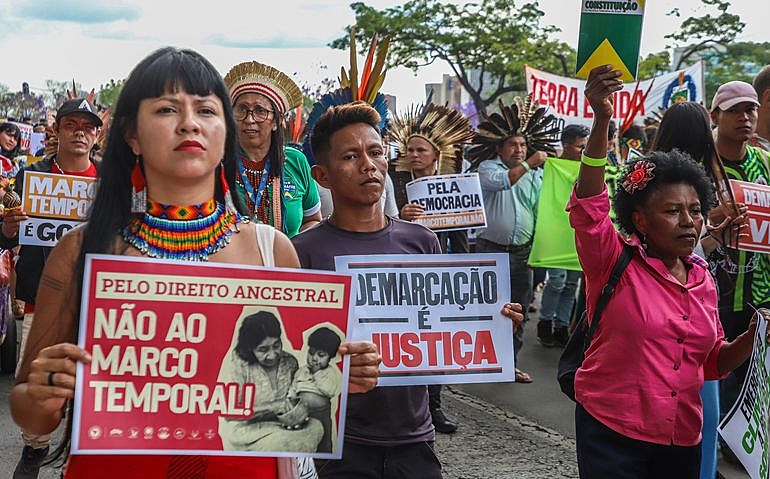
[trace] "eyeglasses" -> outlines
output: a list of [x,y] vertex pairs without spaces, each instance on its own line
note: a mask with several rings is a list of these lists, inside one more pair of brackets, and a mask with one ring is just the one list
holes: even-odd
[[254,120],[259,123],[263,122],[271,117],[275,112],[272,110],[268,110],[260,106],[257,106],[252,109],[249,108],[244,105],[238,105],[235,109],[235,116],[237,120],[242,121],[246,121],[250,115],[253,116]]

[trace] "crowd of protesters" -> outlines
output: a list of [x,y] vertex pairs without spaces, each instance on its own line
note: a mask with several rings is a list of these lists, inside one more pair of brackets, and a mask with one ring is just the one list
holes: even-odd
[[[607,66],[592,70],[584,93],[594,112],[593,128],[572,124],[559,128],[547,114],[523,115],[521,101],[481,116],[477,129],[456,110],[428,102],[413,114],[388,119],[373,95],[361,102],[356,96],[324,106],[308,127],[305,145],[287,145],[286,114],[303,103],[298,85],[278,69],[252,60],[235,66],[223,78],[205,58],[192,51],[165,47],[147,57],[131,71],[108,123],[89,97],[71,98],[57,110],[41,160],[28,163],[18,159],[37,155],[20,150],[20,129],[13,121],[0,124],[0,157],[6,181],[15,178],[15,192],[22,197],[25,170],[97,178],[100,184],[86,224],[63,236],[55,247],[18,246],[19,226],[28,217],[23,208],[5,206],[0,233],[0,247],[15,253],[15,315],[22,319],[21,350],[10,406],[25,445],[13,478],[37,478],[41,465],[65,459],[64,478],[94,477],[95,471],[111,470],[111,477],[172,477],[169,471],[182,467],[178,456],[67,456],[72,425],[64,417],[75,390],[75,363],[90,361],[89,353],[75,345],[85,253],[100,253],[179,260],[162,235],[142,235],[154,211],[161,211],[174,232],[195,226],[173,215],[174,206],[207,205],[224,236],[189,245],[209,261],[334,271],[336,255],[503,252],[509,257],[511,291],[502,314],[514,321],[513,356],[523,347],[565,347],[575,320],[586,309],[588,318],[622,250],[632,249],[631,257],[575,378],[577,454],[581,478],[716,478],[716,423],[733,402],[745,377],[759,308],[770,307],[770,259],[766,254],[738,251],[735,244],[745,227],[746,206],[732,201],[727,179],[770,184],[770,66],[763,68],[752,85],[737,80],[720,86],[709,105],[683,103],[672,106],[658,124],[643,127],[639,121],[618,132],[613,122],[613,93],[621,88],[620,73]],[[342,343],[338,352],[352,356],[343,459],[316,461],[313,468],[321,478],[441,478],[441,464],[433,449],[435,432],[452,433],[460,427],[441,406],[440,386],[376,387],[380,357],[372,342]],[[488,227],[437,234],[414,222],[423,208],[406,200],[405,185],[416,178],[468,171],[478,172]],[[558,220],[573,227],[579,268],[547,267],[539,280],[530,264],[544,179],[550,164],[572,162],[576,173],[574,190],[557,199],[564,214]],[[204,462],[199,477],[297,477],[296,463],[285,458],[188,456]],[[536,310],[534,295],[543,286],[536,331],[527,331],[527,318]],[[517,361],[516,382],[538,384],[552,378],[531,377]],[[49,435],[64,421],[64,442],[53,447]],[[620,167],[612,190],[604,166]],[[194,153],[177,147],[181,140],[201,146]],[[253,238],[269,234],[272,252]],[[188,168],[183,165],[190,155],[201,157]],[[726,444],[721,446],[723,457],[733,456]],[[155,240],[152,250],[140,247]]]

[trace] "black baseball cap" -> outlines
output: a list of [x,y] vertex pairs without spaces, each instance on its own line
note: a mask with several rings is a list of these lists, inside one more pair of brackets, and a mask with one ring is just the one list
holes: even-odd
[[65,102],[57,111],[56,120],[57,123],[65,116],[75,113],[82,113],[91,118],[97,126],[102,126],[103,123],[100,117],[95,113],[96,109],[86,98],[76,98]]

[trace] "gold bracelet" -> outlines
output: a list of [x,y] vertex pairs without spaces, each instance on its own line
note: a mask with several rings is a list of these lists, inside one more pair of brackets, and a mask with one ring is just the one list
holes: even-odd
[[532,170],[530,166],[526,161],[527,160],[523,160],[519,162],[519,165],[522,166],[526,173]]

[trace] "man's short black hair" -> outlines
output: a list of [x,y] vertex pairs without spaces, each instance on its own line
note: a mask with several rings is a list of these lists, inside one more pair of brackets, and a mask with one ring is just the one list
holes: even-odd
[[321,116],[313,128],[310,135],[310,143],[313,155],[319,163],[326,163],[327,159],[327,154],[330,148],[329,140],[333,134],[349,125],[359,123],[364,123],[371,126],[380,134],[379,122],[381,118],[377,110],[367,103],[362,101],[357,101],[352,103],[331,107]]
[[567,143],[572,144],[575,140],[588,137],[590,133],[590,129],[584,125],[574,124],[569,124],[563,128],[560,138],[561,143],[563,144]]
[[759,98],[760,103],[762,100],[762,96],[764,92],[770,89],[770,65],[767,65],[758,73],[753,82],[753,86]]

